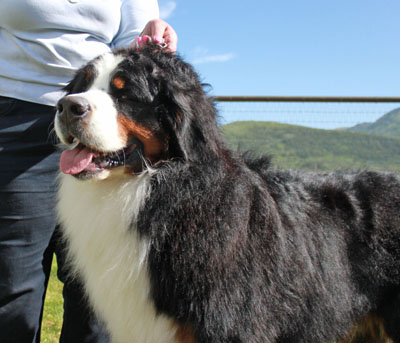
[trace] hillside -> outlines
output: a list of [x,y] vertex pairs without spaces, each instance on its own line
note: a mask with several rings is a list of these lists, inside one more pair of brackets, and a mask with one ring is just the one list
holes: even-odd
[[348,131],[359,132],[363,132],[382,136],[391,137],[400,137],[400,108],[391,111],[384,115],[373,123],[362,123],[355,126],[347,129]]
[[269,122],[260,122],[248,121],[246,122],[235,122],[223,126],[223,131],[231,148],[242,151],[252,150],[255,155],[267,154],[272,156],[274,165],[285,168],[294,168],[310,170],[355,169],[368,168],[378,170],[392,170],[400,173],[400,139],[376,136],[369,134],[344,131],[314,129],[306,127]]

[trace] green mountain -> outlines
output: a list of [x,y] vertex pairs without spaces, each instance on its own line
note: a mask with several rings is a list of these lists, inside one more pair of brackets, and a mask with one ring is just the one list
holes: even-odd
[[355,126],[347,129],[348,131],[369,133],[382,136],[391,137],[400,137],[400,108],[393,110],[388,113],[384,115],[373,123],[362,123]]
[[280,167],[310,170],[357,169],[367,168],[377,170],[389,170],[400,172],[400,139],[377,136],[371,134],[343,131],[314,129],[300,126],[283,124],[272,122],[263,122],[247,121],[227,124],[222,127],[223,132],[230,147],[242,151],[252,151],[255,156],[266,154],[271,156],[274,165]]

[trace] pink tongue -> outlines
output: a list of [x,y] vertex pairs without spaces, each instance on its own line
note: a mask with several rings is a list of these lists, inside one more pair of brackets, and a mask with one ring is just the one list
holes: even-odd
[[91,170],[96,169],[95,165],[91,161],[94,154],[91,149],[85,148],[76,147],[75,149],[71,150],[67,150],[62,153],[60,161],[60,168],[63,173],[68,174],[77,174],[81,172],[86,169]]

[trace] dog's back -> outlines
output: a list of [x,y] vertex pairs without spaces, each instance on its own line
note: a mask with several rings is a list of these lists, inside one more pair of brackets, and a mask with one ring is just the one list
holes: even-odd
[[[312,173],[293,171],[273,170],[262,160],[248,160],[247,164],[261,176],[280,213],[279,221],[285,222],[281,232],[288,237],[287,241],[291,243],[288,253],[296,252],[289,262],[293,275],[302,275],[298,296],[302,298],[306,292],[309,303],[304,310],[310,317],[303,329],[306,336],[314,337],[310,330],[310,323],[314,321],[316,331],[327,325],[323,332],[329,332],[330,323],[342,320],[344,332],[348,323],[353,323],[353,336],[348,336],[346,342],[355,341],[361,336],[363,342],[385,342],[389,340],[382,329],[395,340],[399,340],[400,298],[400,186],[398,176],[391,173],[366,171],[350,172]],[[293,280],[289,278],[285,282],[292,285]],[[373,331],[375,337],[369,337]]]

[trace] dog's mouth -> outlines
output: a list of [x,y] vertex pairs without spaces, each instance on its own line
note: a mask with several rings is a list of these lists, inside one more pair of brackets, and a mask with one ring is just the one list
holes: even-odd
[[128,143],[126,147],[120,150],[112,152],[101,152],[86,146],[79,141],[78,139],[74,138],[73,143],[69,150],[63,151],[60,161],[60,168],[63,173],[77,176],[84,173],[96,174],[106,169],[111,169],[128,165],[135,172],[139,172],[138,165],[142,166],[142,155],[143,147],[141,142],[137,139],[131,139]]

